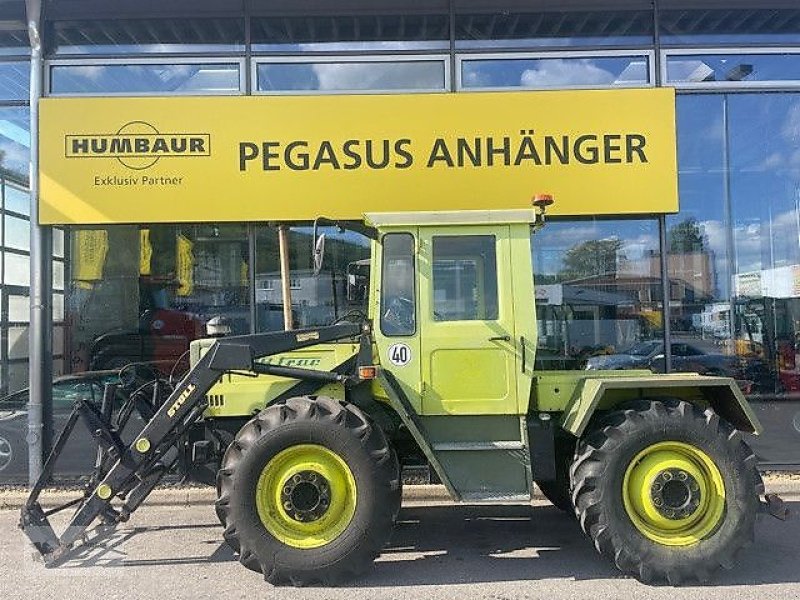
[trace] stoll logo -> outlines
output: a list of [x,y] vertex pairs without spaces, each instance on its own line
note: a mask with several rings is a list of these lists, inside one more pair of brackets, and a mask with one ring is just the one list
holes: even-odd
[[129,169],[142,170],[150,168],[163,158],[211,156],[210,135],[199,133],[161,133],[152,125],[143,121],[132,121],[122,126],[116,133],[100,134],[69,134],[65,136],[65,154],[67,158],[108,158],[115,159]]

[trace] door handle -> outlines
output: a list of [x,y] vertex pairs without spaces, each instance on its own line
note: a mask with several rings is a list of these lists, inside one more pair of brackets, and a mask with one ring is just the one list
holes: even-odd
[[511,337],[508,335],[503,335],[501,336],[496,336],[488,338],[488,341],[510,341]]

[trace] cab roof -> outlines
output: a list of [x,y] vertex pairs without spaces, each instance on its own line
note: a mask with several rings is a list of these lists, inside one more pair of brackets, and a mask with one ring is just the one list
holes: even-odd
[[502,210],[474,210],[452,211],[420,211],[365,213],[364,217],[367,224],[377,228],[392,227],[464,225],[535,223],[535,213],[533,209],[516,209],[510,210],[504,209]]

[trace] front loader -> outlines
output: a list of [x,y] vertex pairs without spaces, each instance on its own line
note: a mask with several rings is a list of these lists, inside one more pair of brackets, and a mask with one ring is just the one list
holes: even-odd
[[[81,549],[92,532],[104,532],[127,519],[180,456],[189,457],[195,478],[217,486],[216,508],[227,541],[244,565],[274,583],[336,583],[364,572],[386,544],[400,508],[402,468],[427,464],[456,502],[530,502],[537,484],[556,505],[574,515],[594,546],[621,570],[644,581],[707,581],[719,567],[730,568],[736,552],[752,541],[758,511],[786,517],[781,500],[764,492],[755,457],[739,432],[760,433],[760,424],[732,379],[688,374],[655,375],[647,371],[539,371],[534,368],[537,340],[531,248],[532,232],[542,225],[549,197],[537,197],[532,210],[509,210],[367,214],[357,230],[372,237],[367,314],[327,327],[202,340],[192,343],[190,370],[161,405],[151,408],[145,428],[125,444],[108,407],[79,402],[22,511],[21,527],[48,564],[55,565]],[[83,496],[63,507],[44,512],[37,500],[73,427],[81,418],[95,434],[100,448],[97,465]],[[76,508],[63,534],[57,536],[48,519],[55,511],[70,507]],[[362,297],[366,279],[355,281]]]

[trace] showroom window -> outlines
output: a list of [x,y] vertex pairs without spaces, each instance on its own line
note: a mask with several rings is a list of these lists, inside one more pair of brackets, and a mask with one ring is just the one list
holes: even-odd
[[673,357],[673,369],[732,376],[755,408],[766,429],[766,437],[792,442],[768,445],[753,441],[761,463],[778,466],[798,463],[797,425],[800,408],[800,225],[797,218],[800,207],[800,174],[796,162],[800,133],[800,92],[753,92],[743,83],[739,92],[679,94],[677,101],[678,160],[681,212],[668,218],[668,261],[670,266],[672,341],[685,342],[703,351],[701,356]]
[[250,331],[248,247],[246,226],[238,224],[196,224],[192,225],[119,225],[103,228],[76,227],[71,229],[71,271],[68,317],[72,324],[69,351],[72,371],[97,370],[119,368],[129,363],[147,363],[167,376],[179,358],[185,368],[185,354],[192,340],[211,334],[244,334]]

